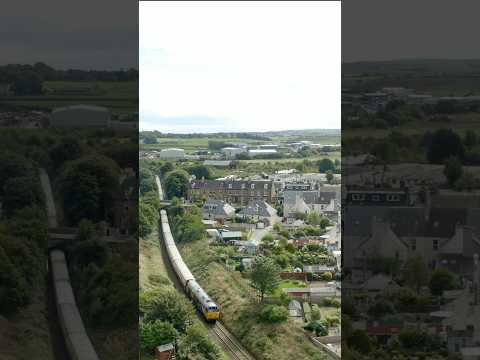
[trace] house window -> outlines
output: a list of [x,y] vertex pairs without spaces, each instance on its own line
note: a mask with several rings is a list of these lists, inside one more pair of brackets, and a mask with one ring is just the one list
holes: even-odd
[[387,201],[399,201],[399,195],[397,194],[391,194],[387,195]]
[[417,247],[416,246],[416,239],[412,239],[410,240],[411,250],[414,251],[415,251]]
[[255,188],[255,184],[252,183],[251,185],[251,189],[254,189]]
[[438,239],[434,239],[433,242],[433,249],[434,251],[438,251],[439,245],[439,241]]
[[245,185],[243,182],[241,185],[241,189],[245,189]]
[[264,184],[264,189],[267,190],[268,188],[268,184]]
[[232,183],[229,183],[228,186],[229,189],[232,189]]
[[352,194],[352,200],[357,201],[361,201],[365,199],[365,195],[363,194]]
[[377,194],[373,195],[372,196],[372,201],[380,201],[380,196]]

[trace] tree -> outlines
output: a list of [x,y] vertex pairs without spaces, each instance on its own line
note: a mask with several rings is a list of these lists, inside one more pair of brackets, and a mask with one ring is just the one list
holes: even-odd
[[464,138],[464,145],[467,147],[471,147],[475,146],[478,142],[478,138],[477,135],[475,131],[471,129],[467,129],[469,130],[466,130]]
[[451,187],[453,187],[457,180],[458,180],[462,177],[463,171],[462,165],[458,158],[452,156],[447,159],[445,163],[444,171],[443,172],[447,179],[450,186]]
[[347,342],[348,346],[357,351],[363,354],[367,354],[373,350],[373,345],[369,337],[365,331],[363,330],[358,329],[353,331],[349,337],[347,338]]
[[274,324],[272,323],[279,323],[287,320],[289,315],[288,311],[285,307],[277,305],[267,305],[261,310],[259,318],[262,322]]
[[203,330],[197,325],[192,325],[187,328],[186,335],[181,339],[179,348],[180,348],[179,354],[181,359],[204,360],[220,360],[220,352],[218,348],[209,338]]
[[393,314],[395,313],[395,309],[392,303],[384,299],[379,299],[373,304],[368,308],[368,315],[376,319],[382,318],[384,316],[388,314]]
[[189,213],[184,215],[178,220],[174,222],[174,231],[177,241],[182,242],[186,242],[195,241],[199,240],[203,238],[205,234],[205,227],[202,222],[202,218],[197,214],[193,213]]
[[456,288],[456,282],[455,275],[449,271],[445,269],[439,269],[434,271],[431,277],[429,285],[430,290],[433,295],[437,296],[441,296],[445,290],[451,290]]
[[0,198],[3,194],[3,189],[6,181],[12,178],[28,176],[34,176],[34,168],[32,164],[29,160],[22,156],[10,151],[6,150],[2,150],[0,153]]
[[280,274],[281,270],[274,260],[270,258],[261,256],[256,256],[253,261],[250,276],[253,287],[260,292],[261,300],[263,302],[265,294],[273,292],[277,287],[280,281]]
[[50,156],[54,163],[55,167],[59,168],[61,166],[67,161],[76,160],[82,156],[83,150],[80,141],[76,138],[72,136],[67,136],[60,141],[57,145],[52,148],[50,152]]
[[5,182],[4,188],[3,209],[7,215],[11,215],[15,212],[25,207],[39,205],[43,205],[43,195],[38,179],[31,176],[23,176],[21,177],[17,177],[11,178]]
[[172,324],[168,322],[157,320],[151,322],[147,322],[141,321],[139,328],[140,348],[142,352],[150,354],[154,351],[155,347],[173,342],[179,335],[178,331],[174,328]]
[[190,168],[189,171],[190,174],[195,175],[196,179],[211,179],[212,175],[209,167],[199,164]]
[[29,70],[20,71],[15,78],[13,82],[13,90],[16,95],[38,95],[42,94],[42,80],[40,76],[36,72]]
[[320,160],[319,160],[317,164],[318,164],[320,174],[321,173],[328,173],[326,172],[331,171],[335,170],[335,165],[333,161],[327,158],[325,158]]
[[169,172],[164,182],[165,184],[165,191],[167,198],[171,198],[175,197],[182,198],[180,197],[186,198],[189,184],[188,174],[184,170],[180,170]]
[[462,142],[460,136],[451,129],[437,129],[433,134],[429,142],[427,152],[427,157],[430,163],[435,164],[441,164],[448,158],[452,156],[458,157],[459,159],[463,159],[464,154],[464,150]]
[[331,170],[328,170],[326,173],[326,179],[329,184],[332,184],[333,179],[334,181],[334,176]]
[[172,162],[167,161],[162,165],[161,165],[159,169],[160,175],[162,179],[165,178],[168,173],[176,169]]
[[64,168],[60,177],[59,182],[63,197],[63,203],[65,211],[73,224],[77,224],[80,220],[85,218],[96,222],[108,219],[112,210],[114,200],[119,192],[119,183],[120,169],[115,161],[105,156],[86,156],[77,160],[70,162]]
[[319,226],[321,221],[321,217],[318,212],[314,211],[312,211],[307,217],[307,223],[310,225],[315,226]]
[[429,278],[429,274],[427,266],[422,256],[418,255],[408,259],[405,264],[402,272],[403,278],[407,286],[408,286],[415,290],[419,293],[421,287],[428,284]]
[[150,204],[146,203],[142,196],[139,201],[139,237],[144,238],[151,234],[156,224],[156,221],[158,217],[156,212],[154,208]]

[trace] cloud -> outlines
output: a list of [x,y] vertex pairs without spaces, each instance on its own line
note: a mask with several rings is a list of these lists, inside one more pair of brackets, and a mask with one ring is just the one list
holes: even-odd
[[[140,120],[145,122],[145,114],[149,114],[149,126],[154,126],[153,113],[159,118],[188,117],[192,114],[198,114],[207,119],[229,119],[231,128],[247,131],[316,128],[340,128],[340,4],[335,2],[313,3],[304,2],[254,3],[188,3],[157,2],[140,4]],[[215,123],[204,125],[197,121],[195,131],[213,127]]]

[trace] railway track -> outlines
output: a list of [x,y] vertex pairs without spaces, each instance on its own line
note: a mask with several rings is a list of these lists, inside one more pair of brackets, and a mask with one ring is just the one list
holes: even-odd
[[243,347],[230,333],[221,323],[217,321],[211,328],[212,333],[217,337],[225,350],[231,355],[232,359],[237,360],[255,360]]

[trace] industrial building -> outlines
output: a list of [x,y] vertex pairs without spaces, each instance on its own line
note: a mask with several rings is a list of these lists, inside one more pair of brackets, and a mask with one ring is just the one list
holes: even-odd
[[74,106],[61,107],[53,110],[50,117],[50,125],[53,127],[67,127],[71,128],[90,127],[109,127],[111,115],[109,110],[103,107],[84,105],[72,105]]
[[185,151],[184,149],[176,148],[167,148],[165,149],[161,149],[159,157],[162,159],[175,159],[173,160],[180,159],[184,159],[185,157]]

